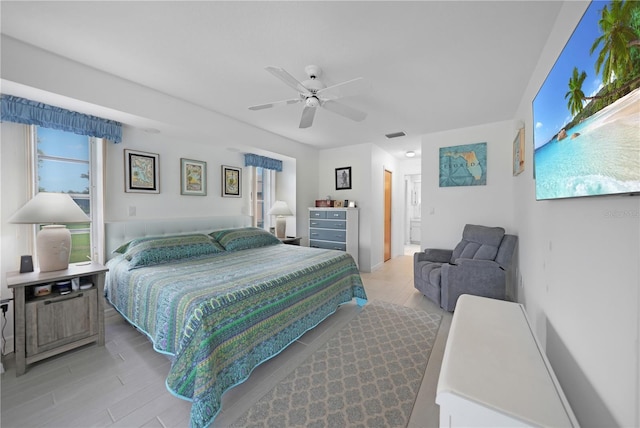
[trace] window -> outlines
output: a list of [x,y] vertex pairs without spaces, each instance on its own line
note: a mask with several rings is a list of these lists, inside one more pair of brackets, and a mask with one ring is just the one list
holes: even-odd
[[102,180],[99,167],[102,159],[102,139],[90,137],[35,125],[31,127],[34,179],[34,193],[41,192],[67,193],[91,219],[91,223],[75,224],[66,225],[71,230],[72,243],[70,263],[85,262],[89,259],[101,260],[101,237],[99,233],[102,216],[101,193],[97,190],[102,187],[96,184]]
[[275,171],[259,167],[252,167],[253,173],[252,188],[253,200],[253,210],[254,226],[268,230],[271,228],[271,217],[267,214],[271,207],[274,201],[275,189]]

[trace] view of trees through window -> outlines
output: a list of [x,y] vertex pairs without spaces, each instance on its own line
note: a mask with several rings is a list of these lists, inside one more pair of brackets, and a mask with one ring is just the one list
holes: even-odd
[[[36,126],[35,131],[36,142],[37,186],[38,192],[68,193],[89,217],[91,217],[90,142],[90,137],[80,135],[64,131]],[[72,244],[70,263],[87,261],[91,254],[91,236],[89,223],[67,225],[71,232]]]

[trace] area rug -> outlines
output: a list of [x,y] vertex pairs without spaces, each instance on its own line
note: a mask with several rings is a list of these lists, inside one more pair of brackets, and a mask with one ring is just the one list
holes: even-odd
[[314,428],[361,427],[406,427],[416,399],[441,320],[440,315],[383,302],[370,301],[359,314],[234,422],[233,427],[310,427]]

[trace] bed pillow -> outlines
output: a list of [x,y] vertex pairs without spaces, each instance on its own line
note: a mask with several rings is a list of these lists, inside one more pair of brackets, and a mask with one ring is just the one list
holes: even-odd
[[148,238],[143,238],[130,242],[124,256],[130,263],[130,268],[149,266],[165,263],[178,260],[197,257],[224,252],[224,248],[219,244],[211,239],[208,235],[200,234],[194,234],[190,235],[177,235],[164,237]]
[[[111,252],[114,253],[125,254],[130,249],[142,243],[154,240],[160,240],[172,238],[189,238],[194,236],[198,237],[207,236],[206,234],[200,233],[195,233],[193,234],[186,234],[182,235],[180,234],[176,235],[154,236],[150,236],[141,238],[137,238],[127,242],[121,245]],[[211,239],[210,237],[207,238]]]
[[228,251],[233,251],[267,246],[281,244],[280,240],[272,234],[263,229],[255,227],[240,228],[225,229],[212,232],[210,235]]

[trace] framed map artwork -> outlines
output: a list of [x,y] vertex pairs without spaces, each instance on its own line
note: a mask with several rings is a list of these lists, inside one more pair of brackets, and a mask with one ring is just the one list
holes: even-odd
[[207,180],[206,173],[206,162],[182,158],[181,159],[181,195],[187,195],[206,196],[207,192],[206,185]]
[[242,169],[234,167],[222,165],[222,197],[234,197],[241,198],[241,192],[242,187],[241,183]]
[[469,186],[486,185],[487,159],[487,142],[472,144],[439,148],[439,187]]
[[157,154],[138,151],[125,149],[124,151],[125,163],[125,192],[150,193],[160,193],[159,182],[159,155]]

